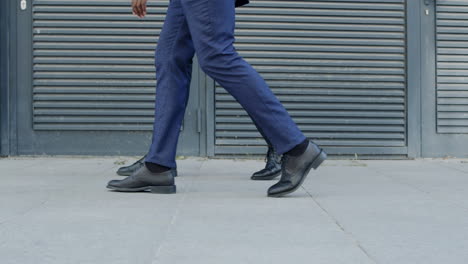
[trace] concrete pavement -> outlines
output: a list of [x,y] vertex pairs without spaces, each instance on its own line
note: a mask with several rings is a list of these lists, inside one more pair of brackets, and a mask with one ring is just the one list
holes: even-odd
[[108,180],[122,178],[114,172],[123,163],[132,163],[136,157],[105,157],[101,158],[65,157],[0,158],[0,264],[130,263],[195,264],[293,263],[344,264],[364,263],[415,264],[468,264],[468,160],[452,159],[431,159],[374,161],[328,160],[316,171],[312,171],[301,189],[285,198],[267,198],[266,189],[276,181],[260,182],[249,181],[250,174],[265,164],[259,160],[226,160],[195,158],[178,160],[179,176],[176,181],[178,193],[171,196],[145,193],[121,193],[107,190],[105,186]]

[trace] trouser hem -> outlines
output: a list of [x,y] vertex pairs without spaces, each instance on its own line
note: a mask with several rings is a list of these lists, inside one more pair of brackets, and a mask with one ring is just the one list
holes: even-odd
[[176,168],[176,166],[175,162],[168,161],[164,161],[159,159],[152,158],[148,158],[144,160],[146,161],[145,162],[155,163],[156,164],[171,168]]
[[280,155],[281,155],[287,152],[293,148],[297,145],[301,143],[305,140],[308,139],[302,134],[301,134],[293,140],[288,144],[284,146],[280,149],[281,148],[276,149],[276,152]]

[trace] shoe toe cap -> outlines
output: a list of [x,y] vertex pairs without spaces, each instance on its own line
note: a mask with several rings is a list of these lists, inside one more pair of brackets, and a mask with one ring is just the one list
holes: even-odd
[[119,187],[121,181],[119,180],[112,180],[108,182],[107,186],[110,187]]
[[121,168],[117,170],[117,174],[120,175],[126,175],[130,173],[129,169],[127,168]]
[[255,171],[252,175],[252,177],[261,177],[265,175],[266,170],[264,169],[261,170],[256,172]]
[[293,187],[291,183],[289,182],[279,182],[269,188],[268,191],[268,195],[274,195],[285,192]]

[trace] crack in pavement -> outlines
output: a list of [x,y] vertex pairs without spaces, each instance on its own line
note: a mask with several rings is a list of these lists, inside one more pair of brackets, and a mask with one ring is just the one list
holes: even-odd
[[44,200],[43,199],[40,203],[32,205],[32,206],[21,212],[19,212],[8,218],[0,223],[0,227],[18,217],[23,217],[32,211],[36,209],[38,209],[44,206],[50,199],[50,193],[47,193],[47,194]]
[[468,174],[468,171],[462,170],[464,169],[454,168],[453,167],[437,162],[439,163],[434,163],[437,165],[441,167],[447,168],[453,170],[464,173],[464,174]]
[[334,222],[336,226],[338,226],[341,231],[346,235],[352,239],[354,243],[366,256],[366,257],[374,263],[378,264],[378,263],[374,257],[364,248],[360,242],[352,233],[345,229],[345,227],[340,223],[336,217],[335,217],[327,210],[322,206],[320,202],[318,202],[315,198],[305,187],[301,186],[301,187],[321,210]]
[[[182,196],[179,200],[176,206],[176,209],[169,223],[165,233],[162,237],[161,242],[155,251],[155,253],[153,259],[151,263],[155,264],[159,263],[159,259],[161,252],[164,247],[166,243],[166,240],[174,225],[180,212],[184,202],[187,196],[188,192],[189,191],[185,191]],[[199,166],[197,169],[198,173],[192,178],[190,182],[185,189],[190,190],[194,183],[196,178],[200,175],[201,168],[206,161],[201,161]]]

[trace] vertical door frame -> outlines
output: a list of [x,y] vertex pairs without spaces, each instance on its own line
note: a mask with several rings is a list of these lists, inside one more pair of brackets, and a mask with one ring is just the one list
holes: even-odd
[[18,3],[17,14],[17,32],[19,32],[16,38],[17,40],[17,50],[16,54],[17,60],[17,64],[15,68],[12,68],[17,74],[16,78],[17,82],[16,88],[17,94],[17,112],[16,114],[18,119],[17,126],[17,132],[19,140],[17,142],[18,154],[20,155],[24,153],[23,149],[28,149],[28,154],[37,154],[33,152],[34,147],[25,143],[34,142],[37,140],[32,133],[26,133],[32,129],[33,112],[32,114],[33,88],[33,32],[32,27],[33,17],[33,0],[27,0],[27,8],[24,10],[20,10]]
[[8,37],[9,32],[8,13],[10,13],[5,11],[8,9],[8,1],[2,1],[0,4],[0,156],[4,156],[9,154],[9,148],[8,144],[9,140],[8,125],[8,108],[9,104],[8,95],[8,84],[9,60],[8,56],[9,52]]
[[200,114],[197,119],[198,123],[199,141],[199,156],[202,157],[213,156],[210,154],[214,151],[211,148],[213,145],[211,140],[213,132],[210,127],[213,121],[213,117],[211,115],[213,112],[214,107],[212,91],[207,84],[210,78],[205,74],[199,65],[197,56],[195,56],[194,61],[193,70],[197,72],[198,79],[196,81],[197,88],[199,89],[198,107],[199,107]]
[[201,89],[205,88],[205,101],[199,105],[205,105],[205,114],[204,116],[206,121],[204,126],[206,131],[205,138],[204,146],[205,150],[204,156],[211,157],[215,157],[215,129],[216,115],[215,110],[216,112],[215,97],[215,81],[211,78],[204,74],[203,73],[203,78],[199,78],[204,82],[199,84]]
[[17,119],[16,115],[17,105],[17,53],[17,14],[19,7],[14,0],[7,0],[0,3],[0,28],[1,32],[0,43],[1,54],[0,77],[0,155],[17,155],[18,151],[17,146]]
[[202,141],[204,141],[203,132],[203,112],[204,104],[202,104],[204,95],[202,84],[203,75],[198,65],[198,60],[194,56],[192,70],[192,78],[189,87],[189,94],[188,103],[186,108],[182,126],[182,131],[180,131],[177,150],[178,155],[199,156],[203,156],[204,148]]
[[[437,140],[435,136],[436,124],[436,91],[437,86],[436,79],[436,31],[435,14],[436,10],[434,1],[421,0],[421,14],[420,18],[421,24],[421,75],[421,113],[422,111],[421,120],[421,156],[427,156],[427,145],[428,139]],[[427,9],[429,13],[425,13]]]
[[416,1],[410,0],[406,0],[406,18],[407,58],[407,68],[406,72],[407,76],[407,99],[406,103],[407,115],[407,132],[408,158],[416,158],[421,156],[421,137],[422,133],[421,128],[421,75],[422,70],[421,63],[421,57],[422,53],[421,44],[421,15],[423,11],[423,7],[422,0]]

